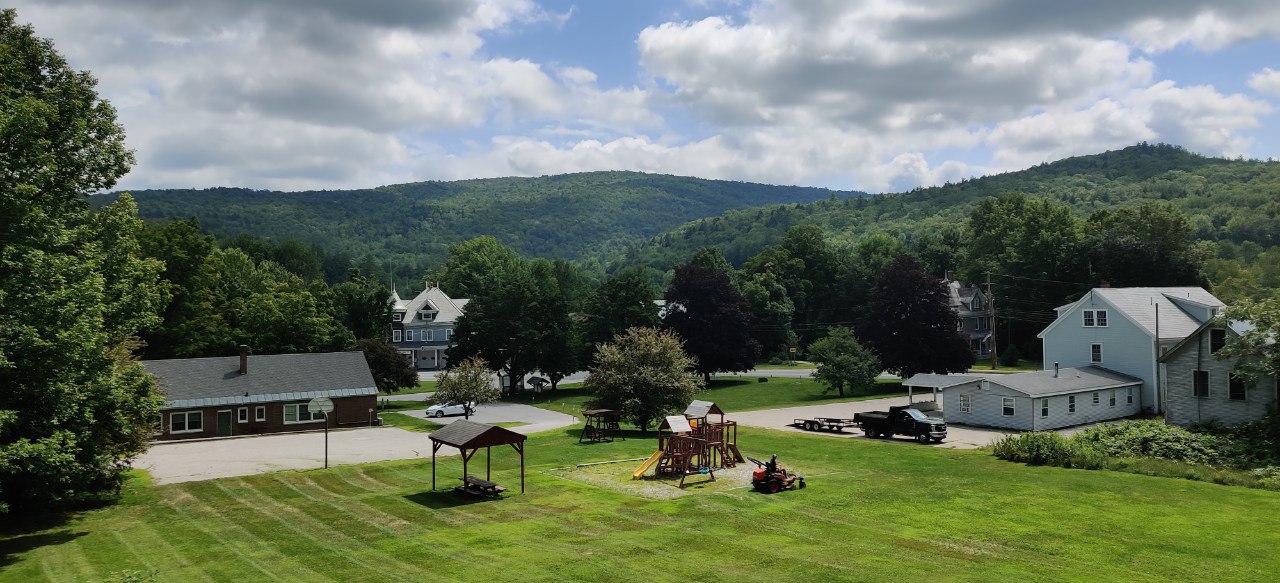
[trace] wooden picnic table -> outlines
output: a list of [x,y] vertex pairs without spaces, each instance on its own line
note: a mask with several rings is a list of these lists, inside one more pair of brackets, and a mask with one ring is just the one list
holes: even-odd
[[462,479],[465,485],[458,487],[462,492],[467,494],[479,496],[496,496],[506,489],[493,482],[475,477],[468,476]]

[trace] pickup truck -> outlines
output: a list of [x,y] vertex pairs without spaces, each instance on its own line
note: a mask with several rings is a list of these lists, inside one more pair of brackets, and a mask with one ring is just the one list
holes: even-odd
[[854,420],[858,422],[866,435],[871,438],[884,437],[891,437],[896,434],[914,437],[919,443],[926,444],[931,441],[940,442],[947,437],[946,424],[942,420],[929,417],[918,410],[905,406],[895,406],[886,411],[877,411],[862,413],[855,413]]

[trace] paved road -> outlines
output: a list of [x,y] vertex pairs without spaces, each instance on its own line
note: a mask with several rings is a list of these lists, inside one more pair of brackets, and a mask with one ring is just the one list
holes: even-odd
[[[133,463],[133,467],[147,470],[157,484],[163,484],[257,474],[282,470],[300,470],[322,468],[324,461],[324,440],[322,431],[235,438],[156,443]],[[425,433],[409,431],[394,427],[330,430],[329,437],[329,465],[356,464],[398,459],[431,458],[431,443]],[[574,417],[526,405],[502,403],[481,406],[472,420],[484,422],[520,422],[528,424],[512,428],[517,432],[528,434],[578,424]],[[456,449],[445,447],[437,455],[456,455]],[[449,423],[461,418],[445,417],[434,422]],[[423,411],[406,411],[407,414],[422,416]]]

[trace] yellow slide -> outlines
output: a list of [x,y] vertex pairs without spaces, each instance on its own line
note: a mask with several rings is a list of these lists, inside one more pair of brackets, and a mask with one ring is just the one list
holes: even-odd
[[643,474],[650,468],[659,461],[664,454],[665,451],[659,450],[653,454],[637,469],[633,473],[633,479],[640,479]]

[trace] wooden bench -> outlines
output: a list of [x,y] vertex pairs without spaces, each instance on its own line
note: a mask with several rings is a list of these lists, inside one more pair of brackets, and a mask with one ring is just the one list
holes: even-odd
[[464,484],[457,489],[464,493],[476,496],[496,496],[505,491],[506,489],[493,482],[470,476],[463,478]]

